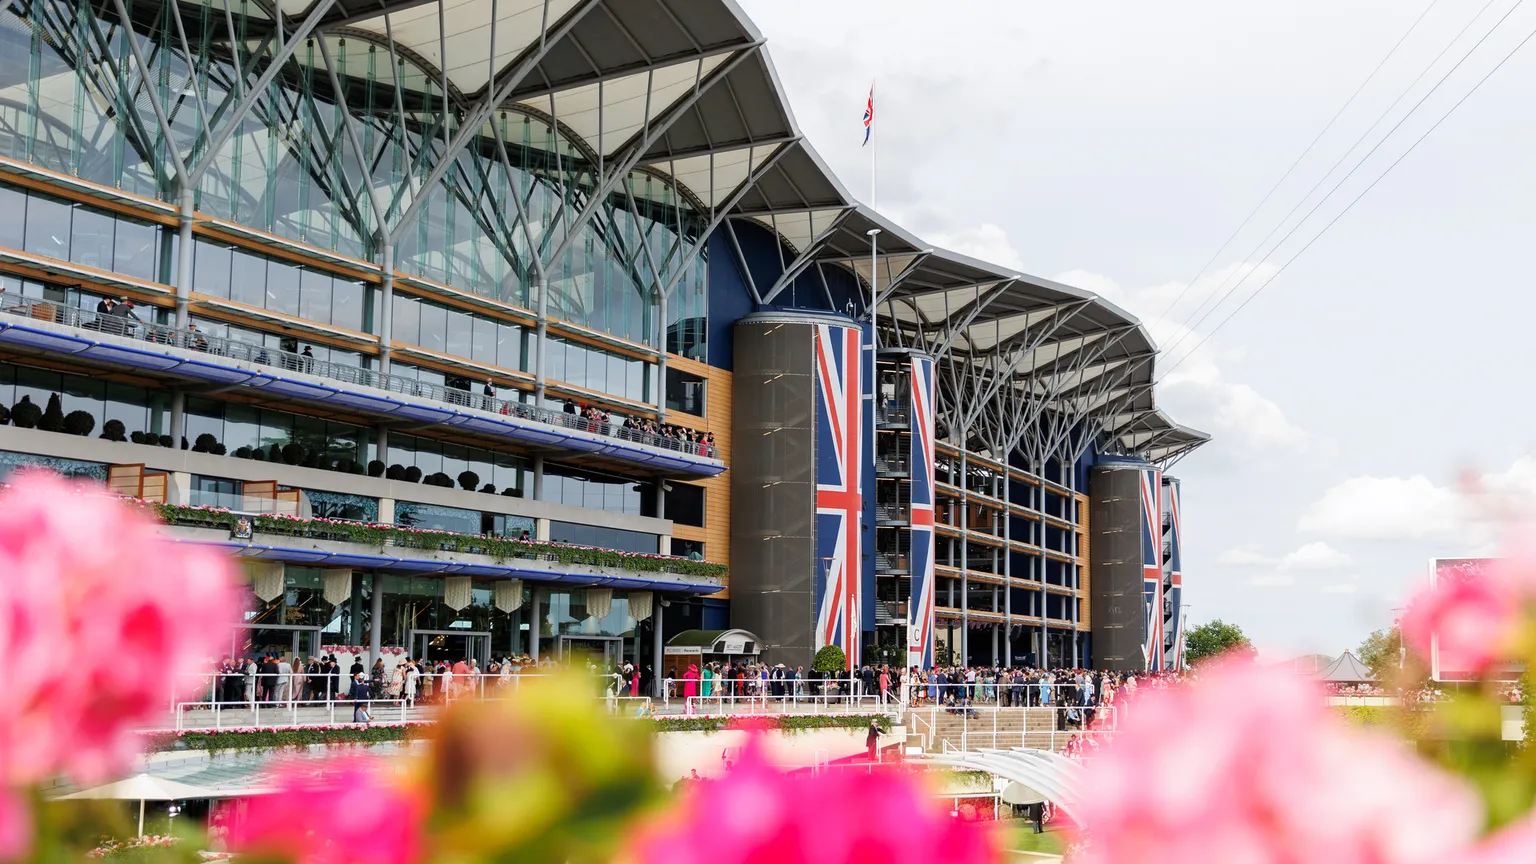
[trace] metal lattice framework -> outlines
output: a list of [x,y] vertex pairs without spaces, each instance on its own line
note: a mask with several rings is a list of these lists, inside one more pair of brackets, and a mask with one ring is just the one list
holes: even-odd
[[[135,149],[163,155],[154,168],[167,200],[181,199],[183,236],[176,272],[178,322],[187,317],[195,201],[216,167],[235,162],[252,125],[280,130],[306,107],[274,105],[279,82],[302,78],[343,106],[335,120],[305,126],[306,162],[383,275],[385,336],[396,257],[435,200],[458,202],[525,283],[543,331],[557,266],[586,228],[616,216],[615,198],[643,207],[635,177],[652,176],[668,183],[696,220],[684,227],[678,202],[674,237],[658,242],[603,236],[604,251],[645,288],[664,323],[670,297],[705,245],[682,240],[722,232],[739,258],[753,300],[771,305],[807,274],[831,309],[828,269],[841,267],[880,292],[871,306],[838,310],[876,319],[881,345],[920,348],[938,360],[938,427],[953,443],[1005,459],[1018,450],[1033,466],[1070,461],[1091,445],[1169,465],[1207,440],[1158,412],[1151,397],[1155,348],[1136,319],[1090,293],[937,249],[854,200],[800,134],[757,28],[728,0],[114,0],[94,17],[33,14],[32,27],[59,30],[53,41],[73,44],[112,100]],[[519,189],[506,138],[507,113],[539,119],[558,134],[533,182],[559,201],[558,213],[536,212],[532,189]],[[766,228],[782,240],[778,274],[770,285],[755,280],[735,235],[743,220]],[[357,48],[385,53],[388,69],[360,86]],[[383,86],[393,105],[359,104],[358,89]],[[542,399],[546,371],[540,338],[536,389]],[[386,155],[409,164],[394,171],[380,169]],[[869,254],[872,229],[879,229],[877,254]],[[665,331],[656,352],[665,364]]]

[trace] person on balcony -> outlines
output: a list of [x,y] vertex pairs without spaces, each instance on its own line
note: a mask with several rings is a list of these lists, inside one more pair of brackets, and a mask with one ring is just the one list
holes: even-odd
[[488,411],[494,411],[496,392],[494,382],[491,378],[487,378],[483,388],[483,410]]

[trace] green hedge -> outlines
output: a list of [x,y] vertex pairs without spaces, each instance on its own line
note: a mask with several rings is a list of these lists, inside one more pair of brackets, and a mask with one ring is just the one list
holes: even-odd
[[255,751],[323,745],[347,745],[389,743],[409,740],[420,735],[427,724],[344,726],[270,730],[249,729],[221,731],[189,731],[148,736],[147,752],[163,752],[175,750],[206,751],[214,753],[229,751]]
[[715,732],[750,725],[792,733],[818,729],[867,729],[872,719],[877,722],[882,732],[889,732],[891,728],[891,719],[889,715],[877,714],[861,714],[857,715],[801,715],[761,716],[746,718],[724,716],[704,717],[659,717],[654,720],[657,732]]
[[[421,530],[405,527],[326,519],[306,519],[277,515],[258,515],[253,517],[253,528],[256,533],[320,540],[355,542],[369,545],[486,555],[500,562],[519,558],[555,561],[564,564],[607,567],[632,571],[666,573],[685,576],[723,579],[729,570],[725,564],[589,547],[462,534],[436,530]],[[152,503],[156,516],[167,524],[215,528],[232,530],[240,514],[220,508],[200,507]]]

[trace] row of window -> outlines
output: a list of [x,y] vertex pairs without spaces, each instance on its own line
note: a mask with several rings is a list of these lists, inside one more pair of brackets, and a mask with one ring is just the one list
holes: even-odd
[[0,186],[0,245],[44,256],[151,281],[161,281],[161,232],[157,226],[12,187]]
[[332,274],[317,268],[300,266],[279,258],[264,256],[225,244],[199,238],[195,247],[193,284],[198,292],[314,322],[362,332],[373,332],[373,288],[362,281]]

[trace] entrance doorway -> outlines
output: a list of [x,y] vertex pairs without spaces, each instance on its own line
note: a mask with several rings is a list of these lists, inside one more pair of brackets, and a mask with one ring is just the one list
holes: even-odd
[[320,627],[293,625],[238,625],[232,632],[229,656],[239,658],[257,657],[269,654],[287,658],[297,658],[301,662],[320,655],[322,644]]
[[580,636],[561,635],[558,644],[558,659],[562,662],[573,666],[593,665],[602,673],[610,672],[624,661],[624,640],[620,637]]
[[431,663],[441,661],[451,664],[460,661],[475,660],[482,673],[488,667],[491,653],[491,633],[479,631],[443,630],[413,630],[410,634],[410,656],[424,659]]

